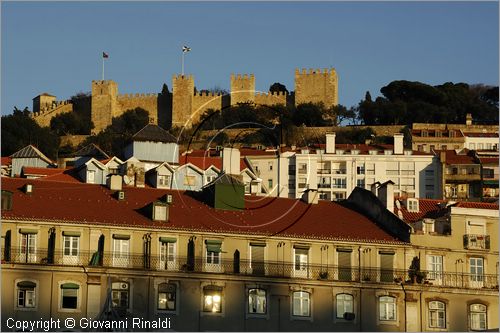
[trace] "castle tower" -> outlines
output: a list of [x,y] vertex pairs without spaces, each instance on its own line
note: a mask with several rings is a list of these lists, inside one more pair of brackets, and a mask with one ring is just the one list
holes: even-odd
[[230,81],[230,91],[231,95],[230,99],[231,106],[236,105],[239,103],[255,103],[255,79],[253,74],[243,74],[245,75],[237,74],[238,75],[231,74]]
[[194,80],[192,75],[187,76],[185,75],[174,75],[172,79],[173,94],[172,109],[172,126],[182,127],[186,125],[186,123],[190,118],[192,111],[194,91]]
[[112,118],[118,115],[117,99],[118,91],[118,87],[117,83],[111,80],[99,81],[94,81],[93,79],[92,84],[91,111],[91,119],[94,125],[93,133],[99,133],[112,123]]
[[334,68],[329,69],[309,69],[307,72],[304,68],[300,71],[296,68],[295,75],[295,106],[304,103],[323,103],[325,107],[330,107],[338,104],[338,83],[337,74]]
[[39,112],[43,109],[46,108],[50,108],[56,101],[56,96],[51,95],[47,93],[43,93],[33,98],[33,112]]

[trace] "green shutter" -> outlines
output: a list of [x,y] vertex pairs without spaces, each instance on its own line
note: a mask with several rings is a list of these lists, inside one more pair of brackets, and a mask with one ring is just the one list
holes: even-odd
[[295,249],[298,249],[309,250],[310,246],[306,244],[297,244],[293,245],[294,250]]
[[38,232],[39,231],[35,229],[31,229],[24,228],[19,230],[19,232],[22,234],[37,234]]
[[113,239],[121,239],[126,240],[130,239],[130,235],[117,234],[113,234]]
[[76,237],[80,237],[81,233],[77,231],[63,231],[63,236],[69,236]]
[[66,283],[61,285],[61,289],[79,289],[79,285],[75,283]]
[[160,242],[165,243],[176,243],[177,241],[177,239],[172,237],[161,237],[159,238]]
[[222,241],[216,240],[207,240],[205,241],[206,247],[208,252],[221,252],[221,247]]
[[255,246],[266,247],[266,243],[262,242],[250,242],[250,246]]
[[36,283],[29,281],[20,281],[22,282],[18,282],[17,285],[20,288],[34,288],[36,287]]

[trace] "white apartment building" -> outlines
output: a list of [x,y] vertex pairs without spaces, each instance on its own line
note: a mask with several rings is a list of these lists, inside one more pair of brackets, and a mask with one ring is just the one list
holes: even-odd
[[407,150],[403,149],[403,134],[394,134],[394,145],[340,144],[335,143],[335,133],[328,133],[326,137],[326,145],[321,145],[317,148],[292,149],[288,151],[282,151],[279,155],[277,150],[255,151],[241,151],[251,162],[258,175],[263,181],[263,186],[267,187],[271,196],[295,198],[301,198],[307,189],[318,189],[319,198],[325,200],[339,200],[347,198],[356,186],[370,189],[371,185],[377,182],[383,183],[390,180],[394,183],[394,195],[422,198],[438,198],[440,191],[440,166],[438,158],[429,153]]

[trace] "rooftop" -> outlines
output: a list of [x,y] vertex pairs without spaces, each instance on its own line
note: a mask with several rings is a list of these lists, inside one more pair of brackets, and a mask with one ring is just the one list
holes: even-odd
[[169,143],[177,143],[178,139],[164,129],[156,125],[152,124],[148,124],[136,133],[132,138],[133,141],[149,141]]
[[[3,189],[13,192],[12,210],[2,210],[2,220],[8,219],[28,221],[48,221],[56,223],[75,223],[87,225],[106,225],[110,226],[209,232],[222,234],[233,233],[267,236],[277,235],[305,239],[329,239],[392,243],[401,243],[365,216],[333,202],[322,201],[317,204],[307,204],[299,200],[292,199],[249,196],[245,196],[245,210],[238,211],[217,210],[194,198],[191,192],[145,188],[124,187],[125,200],[116,200],[113,191],[99,185],[11,178],[5,178],[2,183]],[[166,193],[173,196],[168,222],[154,222],[141,212],[142,208],[163,197]],[[21,190],[26,183],[33,184],[33,194],[26,194]]]

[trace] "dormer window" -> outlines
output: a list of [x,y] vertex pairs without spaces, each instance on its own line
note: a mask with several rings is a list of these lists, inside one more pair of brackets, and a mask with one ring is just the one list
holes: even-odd
[[344,154],[344,150],[338,149],[336,151],[337,156],[338,155],[343,155]]
[[377,155],[378,153],[378,151],[376,150],[369,150],[369,154],[372,155]]
[[423,232],[426,233],[434,233],[435,231],[435,223],[433,219],[424,219],[423,224]]
[[424,137],[428,137],[428,131],[426,130],[422,130],[421,132],[421,136]]
[[392,155],[393,153],[393,151],[391,150],[384,150],[384,155]]
[[159,202],[155,202],[153,205],[153,217],[152,215],[153,220],[158,221],[167,221],[168,219],[168,205],[165,203]]
[[354,155],[359,155],[360,151],[361,150],[353,149],[355,150],[351,150],[351,154]]
[[419,212],[419,203],[417,199],[407,199],[407,208],[408,212]]

